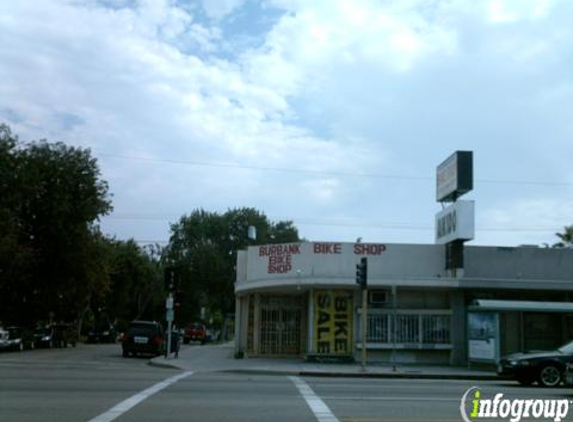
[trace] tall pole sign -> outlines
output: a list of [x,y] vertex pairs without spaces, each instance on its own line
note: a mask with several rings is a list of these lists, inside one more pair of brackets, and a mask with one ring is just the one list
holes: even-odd
[[475,234],[474,222],[475,220],[474,201],[457,201],[460,197],[473,189],[473,151],[456,151],[437,167],[436,176],[436,200],[441,203],[452,203],[436,215],[436,244],[445,244],[446,252],[446,270],[456,277],[464,267],[463,256],[463,243],[474,238]]

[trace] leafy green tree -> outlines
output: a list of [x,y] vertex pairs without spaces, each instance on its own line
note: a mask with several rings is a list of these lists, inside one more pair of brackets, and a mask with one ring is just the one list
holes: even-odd
[[164,295],[161,269],[157,250],[155,255],[137,245],[134,240],[118,241],[110,241],[111,250],[110,275],[111,287],[105,301],[105,314],[111,319],[117,319],[125,321],[136,319],[160,319],[164,315],[158,315],[155,310],[163,303]]
[[0,125],[0,246],[2,265],[0,273],[0,312],[21,323],[44,319],[51,315],[58,319],[74,319],[85,305],[88,296],[100,287],[104,261],[98,259],[96,225],[98,218],[111,210],[107,183],[101,179],[99,167],[89,150],[68,146],[62,143],[49,143],[44,140],[23,145],[7,126]]
[[563,233],[556,233],[556,235],[560,240],[560,242],[554,244],[553,247],[558,248],[573,247],[573,225],[569,226],[564,227],[564,229]]
[[[171,226],[171,239],[165,255],[165,262],[174,267],[180,280],[180,288],[176,299],[181,305],[177,316],[179,323],[183,324],[199,317],[200,308],[205,306],[212,314],[233,312],[234,306],[234,291],[236,252],[250,245],[292,242],[299,241],[298,231],[291,221],[272,222],[262,213],[253,208],[239,208],[229,210],[223,214],[214,213],[200,209],[193,211],[190,215],[181,217],[179,221]],[[254,226],[257,231],[257,237],[254,241],[248,238],[248,226]]]

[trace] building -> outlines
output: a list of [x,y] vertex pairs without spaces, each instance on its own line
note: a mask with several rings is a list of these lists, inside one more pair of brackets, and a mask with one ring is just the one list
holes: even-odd
[[359,361],[362,348],[362,292],[356,282],[356,266],[364,256],[368,261],[368,271],[366,348],[369,362],[447,363],[460,366],[469,362],[495,363],[499,356],[516,351],[553,348],[573,338],[573,250],[530,247],[488,247],[466,246],[463,250],[464,271],[446,270],[446,245],[372,244],[350,243],[302,242],[289,244],[255,246],[239,252],[237,259],[235,349],[245,356],[351,357]]

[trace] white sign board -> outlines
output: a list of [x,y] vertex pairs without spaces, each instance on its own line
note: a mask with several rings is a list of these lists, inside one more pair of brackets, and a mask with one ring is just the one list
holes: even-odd
[[440,212],[436,214],[435,228],[435,238],[437,244],[445,244],[457,240],[472,240],[475,235],[475,218],[474,201],[457,201]]
[[494,362],[499,359],[499,314],[490,312],[468,312],[468,356],[471,361]]
[[172,309],[167,309],[166,314],[166,321],[171,322],[175,321],[174,320],[174,310]]
[[437,172],[437,199],[439,200],[455,191],[457,187],[457,176],[458,172],[457,167],[457,156],[455,154],[451,156],[438,167]]
[[494,339],[490,339],[488,340],[469,340],[469,356],[470,360],[496,361],[496,344]]
[[454,201],[462,195],[473,189],[473,152],[469,151],[457,151],[438,166],[436,174],[436,199],[440,202],[450,202]]

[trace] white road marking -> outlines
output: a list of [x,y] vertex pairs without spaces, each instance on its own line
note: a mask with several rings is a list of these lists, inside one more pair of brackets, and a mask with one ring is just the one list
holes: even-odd
[[330,410],[320,397],[317,396],[307,383],[298,377],[294,376],[289,376],[289,379],[293,382],[319,422],[339,422],[339,421]]
[[128,411],[141,402],[158,392],[179,381],[180,380],[193,374],[194,373],[190,371],[179,375],[171,377],[150,387],[119,403],[104,413],[86,422],[108,422],[112,421]]

